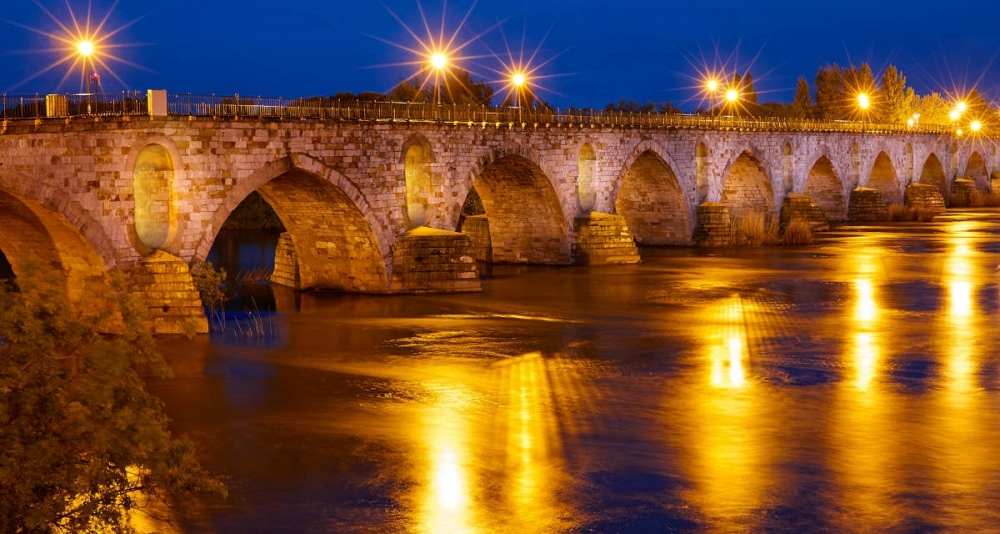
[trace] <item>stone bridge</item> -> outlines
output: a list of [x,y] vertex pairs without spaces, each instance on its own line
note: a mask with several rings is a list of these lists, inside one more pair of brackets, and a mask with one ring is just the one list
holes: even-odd
[[65,274],[68,295],[78,300],[85,285],[114,267],[132,273],[134,287],[144,295],[161,331],[177,330],[178,316],[204,321],[187,266],[203,263],[228,215],[255,190],[272,206],[287,230],[279,244],[275,281],[299,288],[377,293],[478,290],[475,259],[504,263],[630,263],[638,260],[636,245],[694,245],[701,206],[724,206],[731,215],[755,211],[776,218],[787,199],[803,195],[831,221],[847,220],[853,191],[876,189],[884,203],[901,202],[910,184],[933,184],[948,200],[956,177],[969,177],[980,191],[991,190],[990,175],[1000,167],[995,145],[975,138],[938,133],[831,131],[743,127],[669,127],[453,121],[360,121],[163,115],[67,117],[5,120],[0,127],[0,250],[15,274],[32,258]]

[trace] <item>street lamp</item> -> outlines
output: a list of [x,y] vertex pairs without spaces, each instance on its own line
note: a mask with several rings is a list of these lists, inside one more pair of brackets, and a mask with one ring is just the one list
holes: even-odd
[[431,54],[430,61],[431,66],[434,71],[435,83],[435,100],[437,112],[437,118],[440,119],[441,89],[441,79],[443,72],[446,68],[448,63],[448,57],[443,51],[438,51]]
[[77,43],[76,50],[83,59],[83,66],[86,82],[87,106],[87,114],[91,114],[91,74],[90,57],[95,53],[95,47],[93,42],[88,40],[82,40]]
[[518,110],[519,122],[522,122],[521,99],[521,90],[527,81],[525,74],[521,72],[515,72],[513,75],[511,80],[516,92],[516,103]]
[[865,121],[867,114],[868,108],[869,110],[871,104],[869,95],[865,92],[860,92],[857,97],[858,105],[861,110],[862,116],[862,135],[865,130]]
[[982,125],[981,121],[977,120],[973,120],[970,124],[970,129],[973,133],[977,133],[982,129]]

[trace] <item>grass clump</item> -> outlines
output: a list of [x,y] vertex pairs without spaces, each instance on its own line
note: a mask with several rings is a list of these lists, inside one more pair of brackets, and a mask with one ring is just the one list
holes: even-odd
[[807,245],[813,243],[813,234],[811,226],[808,221],[801,219],[792,219],[788,224],[785,229],[782,239],[783,244],[788,245]]

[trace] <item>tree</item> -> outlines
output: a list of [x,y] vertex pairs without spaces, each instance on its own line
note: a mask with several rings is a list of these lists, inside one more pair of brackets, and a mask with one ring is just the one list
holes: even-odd
[[929,95],[917,96],[914,101],[915,103],[913,110],[915,114],[919,114],[919,119],[920,124],[935,125],[944,125],[949,123],[949,105],[939,93],[933,92]]
[[[168,499],[185,507],[195,503],[206,494],[225,494],[224,488],[198,465],[191,443],[171,437],[159,400],[147,393],[136,369],[140,367],[162,374],[168,371],[142,318],[142,305],[127,291],[123,276],[116,275],[92,290],[85,311],[72,311],[54,274],[40,275],[41,269],[36,266],[0,290],[0,451],[0,532],[44,533],[51,532],[129,532],[128,514],[143,507],[148,499]],[[99,334],[94,325],[115,326],[121,333],[110,336]]]
[[830,120],[842,118],[843,98],[845,91],[844,79],[842,74],[842,70],[836,63],[819,68],[815,80],[815,105],[814,109],[816,118]]
[[468,70],[454,68],[443,76],[440,99],[441,103],[465,105],[490,105],[494,92],[492,86],[487,82],[474,80]]
[[796,90],[793,100],[791,113],[794,118],[809,118],[812,114],[812,103],[810,95],[810,87],[806,78],[800,77],[797,83]]
[[758,95],[753,83],[752,73],[748,72],[742,77],[741,99],[750,107],[755,107],[758,103]]
[[410,80],[405,80],[396,85],[387,95],[389,100],[395,102],[430,102],[432,99],[432,92],[422,87],[424,83],[421,78],[416,77]]
[[896,123],[906,122],[912,115],[913,102],[915,94],[912,88],[906,87],[906,78],[895,66],[889,65],[883,74],[879,96],[880,108],[877,113],[877,117],[883,122]]

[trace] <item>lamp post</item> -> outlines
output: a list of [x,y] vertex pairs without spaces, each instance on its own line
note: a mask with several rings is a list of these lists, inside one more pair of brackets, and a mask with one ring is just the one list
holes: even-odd
[[522,122],[521,97],[521,91],[527,80],[525,75],[519,71],[513,74],[511,81],[514,87],[516,94],[516,104],[518,111],[519,122]]
[[871,104],[869,95],[865,92],[863,92],[858,94],[857,98],[858,104],[862,114],[862,135],[865,131],[865,121],[867,114],[869,108]]
[[430,58],[431,67],[434,71],[435,83],[435,92],[436,116],[437,120],[441,118],[440,106],[441,104],[441,78],[448,63],[448,59],[445,53],[439,51],[433,53]]
[[710,78],[705,81],[705,89],[708,95],[710,107],[710,110],[715,107],[716,103],[716,99],[717,93],[719,89],[719,81],[715,78]]
[[83,40],[77,43],[77,51],[83,59],[83,67],[86,80],[87,108],[87,114],[91,114],[91,63],[90,58],[96,50],[92,41],[87,40]]

